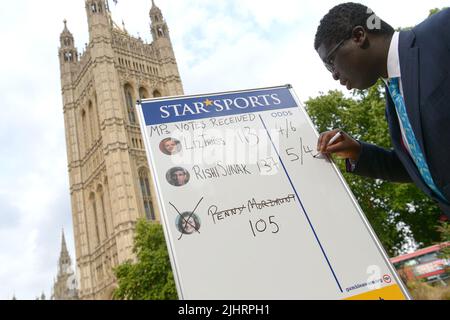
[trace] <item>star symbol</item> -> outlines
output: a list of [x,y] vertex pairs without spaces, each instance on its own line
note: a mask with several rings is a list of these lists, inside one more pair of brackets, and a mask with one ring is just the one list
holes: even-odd
[[207,99],[204,101],[202,102],[206,105],[204,106],[211,106],[213,103],[214,102],[208,99]]

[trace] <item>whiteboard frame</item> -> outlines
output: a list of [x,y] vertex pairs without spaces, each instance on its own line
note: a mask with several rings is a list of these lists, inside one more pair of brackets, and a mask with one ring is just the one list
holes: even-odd
[[[179,300],[184,300],[184,296],[181,284],[180,271],[175,261],[173,245],[168,228],[167,213],[165,209],[160,186],[156,177],[156,166],[151,148],[147,148],[150,144],[142,108],[142,102],[161,101],[167,101],[176,100],[182,98],[196,98],[207,97],[212,95],[233,94],[247,92],[276,89],[284,88],[288,89],[301,112],[303,113],[308,123],[318,138],[319,134],[304,106],[299,99],[290,83],[285,85],[242,90],[228,91],[203,94],[181,95],[152,98],[140,100],[137,101],[136,109],[138,112],[139,123],[145,146],[148,164],[156,191],[159,211],[167,247],[177,290]],[[395,268],[390,261],[388,256],[385,250],[359,205],[357,200],[334,161],[330,158],[333,169],[341,183],[347,192],[359,216],[387,266],[407,300],[412,300],[410,295],[403,282],[398,275]]]

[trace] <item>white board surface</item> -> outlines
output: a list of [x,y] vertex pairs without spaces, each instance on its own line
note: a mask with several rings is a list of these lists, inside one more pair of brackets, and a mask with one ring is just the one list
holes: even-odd
[[161,217],[180,299],[344,299],[352,297],[390,299],[405,299],[408,295],[349,189],[335,165],[325,157],[314,158],[318,135],[290,86],[277,87],[204,95],[151,99],[142,101],[138,108],[140,121],[161,212]]

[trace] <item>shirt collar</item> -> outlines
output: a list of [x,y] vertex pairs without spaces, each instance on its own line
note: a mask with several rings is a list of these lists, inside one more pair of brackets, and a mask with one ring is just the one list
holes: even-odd
[[388,55],[387,67],[388,77],[389,78],[401,77],[400,65],[399,56],[399,32],[395,32],[392,37]]

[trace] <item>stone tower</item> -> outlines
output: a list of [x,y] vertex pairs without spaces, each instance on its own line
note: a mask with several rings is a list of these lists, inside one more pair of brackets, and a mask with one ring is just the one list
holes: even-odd
[[[68,252],[64,236],[64,232],[62,232],[62,239],[60,256],[58,262],[58,271],[56,280],[53,286],[52,300],[78,300],[77,284],[76,277],[74,272],[72,268],[71,259]],[[45,296],[43,292],[40,299],[45,301]]]
[[111,18],[107,0],[85,0],[85,4],[89,31],[89,42],[81,55],[75,47],[73,36],[68,29],[66,20],[60,39],[59,54],[71,201],[76,251],[76,262],[80,283],[80,299],[111,299],[115,283],[112,268],[134,257],[132,253],[134,231],[136,220],[143,217],[159,223],[160,218],[135,107],[138,98],[145,98],[184,94],[168,28],[160,9],[153,3],[150,12],[152,43],[145,43],[142,39],[131,36],[125,29],[117,26]]

